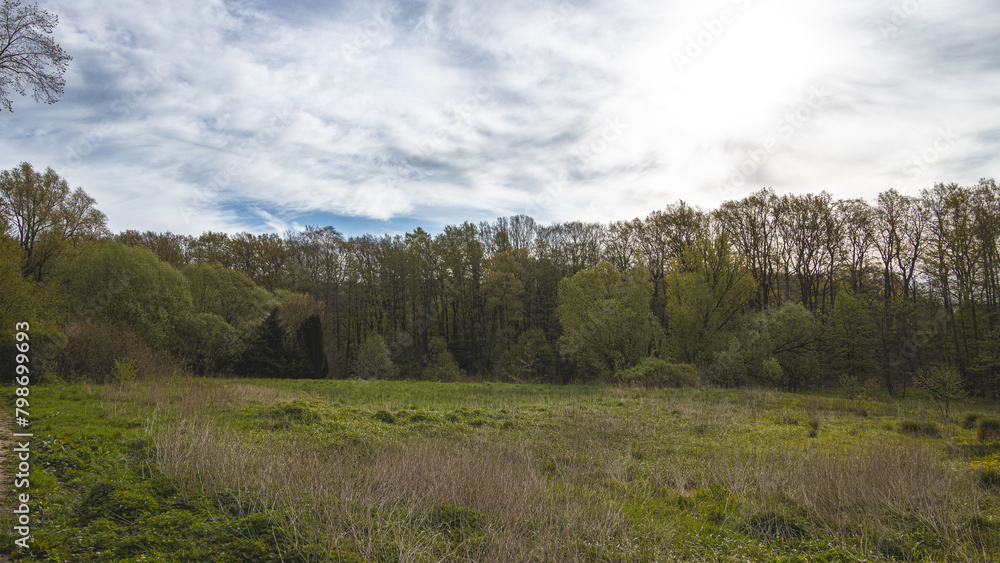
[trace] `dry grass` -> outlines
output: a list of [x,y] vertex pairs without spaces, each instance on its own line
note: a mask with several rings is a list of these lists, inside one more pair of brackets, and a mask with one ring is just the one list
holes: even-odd
[[[156,446],[157,463],[164,471],[217,498],[221,507],[235,515],[269,510],[300,554],[310,561],[338,560],[336,554],[356,554],[365,560],[567,561],[600,560],[612,552],[627,560],[650,559],[650,545],[666,560],[676,532],[659,516],[626,514],[626,503],[643,503],[665,491],[684,499],[710,490],[721,496],[722,524],[735,529],[762,529],[765,536],[797,537],[800,532],[842,539],[848,545],[866,544],[881,549],[917,528],[962,551],[961,560],[989,560],[976,549],[968,524],[980,515],[984,497],[969,471],[956,471],[939,446],[903,440],[831,449],[812,439],[795,446],[753,446],[741,429],[781,407],[772,392],[760,391],[710,403],[684,397],[655,406],[667,424],[675,424],[697,441],[697,452],[651,443],[649,419],[599,415],[573,400],[521,440],[489,440],[479,436],[419,436],[370,444],[334,446],[308,433],[249,432],[228,427],[220,413],[229,409],[301,398],[299,394],[239,383],[187,381],[108,387],[107,396],[119,404],[131,404],[150,411],[148,431]],[[647,396],[620,392],[615,398],[644,406]],[[654,430],[658,436],[670,435],[663,427]],[[810,415],[817,421],[820,413],[814,405]]]

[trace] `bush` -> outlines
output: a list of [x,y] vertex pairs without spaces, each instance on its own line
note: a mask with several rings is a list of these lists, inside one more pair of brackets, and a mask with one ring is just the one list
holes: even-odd
[[398,373],[398,368],[392,361],[389,350],[384,339],[378,334],[369,335],[362,345],[355,360],[355,376],[359,379],[394,379]]
[[941,435],[937,425],[932,422],[921,422],[909,420],[908,421],[904,421],[899,424],[899,431],[903,433],[915,436],[922,436],[935,437]]
[[979,415],[975,413],[967,413],[964,417],[961,424],[961,428],[967,430],[971,430],[975,428],[979,418]]
[[691,364],[670,364],[661,359],[653,357],[646,357],[639,364],[620,373],[619,378],[623,383],[638,384],[654,387],[671,387],[692,386],[698,384],[698,375],[695,366]]
[[375,420],[388,424],[395,424],[396,420],[393,414],[385,410],[379,410],[371,417]]
[[816,417],[812,417],[809,422],[809,429],[808,433],[809,437],[813,438],[817,437],[819,425],[819,421]]
[[434,337],[429,344],[429,361],[423,372],[423,379],[431,381],[452,382],[459,381],[464,375],[454,358],[448,349],[445,340],[439,337]]
[[983,442],[1000,437],[1000,421],[993,419],[984,419],[979,421],[979,424],[977,428],[976,438],[978,442]]
[[172,371],[172,367],[159,362],[154,354],[143,340],[123,325],[112,325],[101,323],[84,322],[70,325],[67,330],[65,339],[51,344],[52,360],[48,365],[46,374],[68,380],[84,380],[98,383],[102,383],[115,380],[116,374],[120,375],[119,364],[129,365],[132,371],[132,377],[146,375],[160,371]]

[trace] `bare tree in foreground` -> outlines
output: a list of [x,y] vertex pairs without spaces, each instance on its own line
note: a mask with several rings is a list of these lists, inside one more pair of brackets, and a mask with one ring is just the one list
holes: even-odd
[[19,1],[4,0],[0,8],[0,105],[12,112],[11,91],[24,96],[30,87],[34,100],[50,104],[57,102],[63,91],[65,83],[63,77],[68,61],[73,58],[62,50],[50,36],[58,21],[58,16],[39,9],[37,5],[21,6]]

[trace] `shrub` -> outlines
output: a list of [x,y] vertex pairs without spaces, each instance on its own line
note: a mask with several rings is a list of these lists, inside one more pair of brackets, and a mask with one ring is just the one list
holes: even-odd
[[127,364],[131,366],[134,376],[140,374],[145,375],[159,371],[171,371],[170,367],[159,362],[146,343],[125,326],[100,323],[84,322],[70,325],[67,329],[65,339],[60,343],[52,343],[54,354],[51,362],[47,366],[48,374],[68,380],[84,380],[101,383],[113,380],[121,374],[117,364]]
[[809,429],[808,433],[809,437],[814,438],[818,435],[819,420],[814,417],[809,420]]
[[854,375],[841,374],[839,378],[839,384],[846,397],[851,400],[868,398],[868,388],[865,381],[859,377]]
[[116,359],[114,362],[114,367],[111,374],[111,380],[115,382],[124,383],[136,381],[138,372],[133,362],[129,360],[121,361]]
[[385,410],[379,410],[371,417],[374,419],[381,422],[388,424],[395,424],[396,420],[393,414]]
[[1000,421],[993,419],[984,419],[979,421],[979,424],[977,428],[976,438],[978,442],[983,442],[1000,437]]
[[915,436],[922,436],[935,437],[941,435],[937,425],[932,422],[921,422],[908,420],[900,423],[899,426],[899,431],[903,433]]
[[534,382],[544,380],[555,373],[556,355],[541,329],[535,328],[522,333],[518,338],[517,342],[502,355],[497,366],[497,374],[504,378],[519,382]]
[[623,383],[633,383],[656,387],[672,387],[691,386],[698,383],[698,375],[695,366],[691,364],[670,364],[661,359],[653,357],[647,357],[637,365],[620,373],[619,378]]
[[967,413],[963,418],[961,425],[961,429],[971,430],[975,428],[979,418],[979,415],[975,413]]
[[371,334],[362,344],[355,361],[355,376],[359,379],[394,379],[398,373],[398,368],[392,361],[389,350],[384,339],[379,334]]
[[962,398],[966,395],[962,376],[956,368],[949,364],[936,364],[919,370],[914,380],[914,386],[925,391],[939,407],[945,419],[950,415],[950,406],[954,401]]
[[448,349],[445,340],[439,337],[431,339],[429,346],[429,360],[427,366],[424,368],[423,379],[431,381],[454,382],[460,380],[464,375],[454,358]]

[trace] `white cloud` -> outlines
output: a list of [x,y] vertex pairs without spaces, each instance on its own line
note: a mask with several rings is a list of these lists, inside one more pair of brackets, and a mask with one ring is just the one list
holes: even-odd
[[[202,230],[281,229],[314,212],[384,219],[404,216],[439,224],[527,211],[542,221],[639,217],[679,198],[706,208],[769,184],[779,191],[830,191],[836,197],[867,197],[896,183],[911,194],[937,181],[972,182],[995,173],[1000,122],[997,98],[1000,62],[992,35],[1000,10],[984,0],[920,4],[902,19],[891,2],[850,1],[807,6],[791,0],[719,0],[700,4],[632,0],[611,5],[581,0],[497,3],[464,1],[281,7],[232,1],[80,2],[58,5],[57,41],[73,55],[64,99],[52,107],[17,99],[0,138],[4,169],[25,159],[39,167],[51,165],[96,197],[114,227],[198,233]],[[934,145],[938,129],[952,127],[957,139],[914,177],[906,162]],[[768,139],[781,145],[738,186],[723,187]],[[808,104],[813,87],[830,91],[787,136],[788,116]]]

